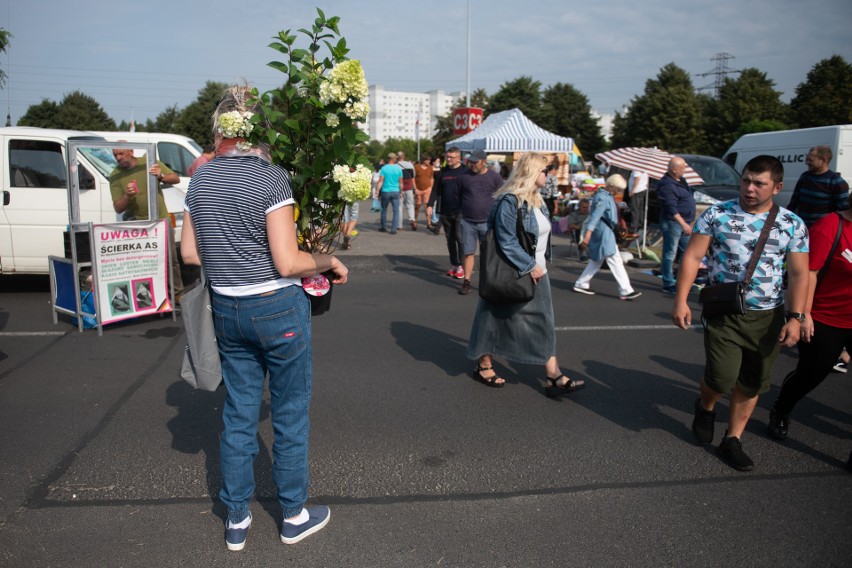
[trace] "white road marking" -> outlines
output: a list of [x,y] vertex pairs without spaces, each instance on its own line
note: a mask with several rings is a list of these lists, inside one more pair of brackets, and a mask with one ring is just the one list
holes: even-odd
[[35,331],[33,332],[0,332],[0,337],[18,337],[41,336],[63,336],[68,332],[58,331]]
[[[642,330],[681,330],[673,324],[666,325],[627,325],[605,326],[564,326],[555,328],[556,331],[602,331],[625,330],[629,331]],[[701,329],[703,326],[694,324],[688,327],[691,329]]]

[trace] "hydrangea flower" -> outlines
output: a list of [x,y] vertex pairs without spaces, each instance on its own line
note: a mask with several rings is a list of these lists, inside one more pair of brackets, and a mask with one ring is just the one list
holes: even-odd
[[340,63],[330,70],[326,81],[321,84],[319,89],[320,99],[325,105],[331,102],[344,103],[351,99],[358,100],[365,98],[368,94],[368,85],[359,60],[348,60]]
[[340,184],[339,197],[348,203],[353,203],[365,199],[370,195],[372,172],[363,165],[359,164],[353,169],[345,165],[338,165],[333,168],[332,177],[336,182]]
[[344,114],[355,120],[366,118],[369,112],[369,105],[365,102],[364,101],[353,102],[347,102],[343,110]]
[[254,125],[248,121],[254,114],[250,112],[242,112],[234,110],[220,115],[218,119],[217,131],[227,138],[246,137],[252,132]]
[[339,124],[339,118],[336,114],[332,113],[328,113],[326,116],[326,125],[332,128],[336,128]]

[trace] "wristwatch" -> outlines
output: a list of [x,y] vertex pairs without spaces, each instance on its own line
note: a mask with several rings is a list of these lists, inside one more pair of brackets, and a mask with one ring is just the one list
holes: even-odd
[[786,312],[784,317],[788,320],[791,319],[795,319],[800,323],[804,322],[806,316],[802,313],[796,312]]

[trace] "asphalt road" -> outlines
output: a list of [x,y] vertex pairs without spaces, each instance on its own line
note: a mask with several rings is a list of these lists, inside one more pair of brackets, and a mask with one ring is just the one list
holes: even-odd
[[[374,216],[362,210],[363,226],[352,250],[339,253],[352,271],[350,284],[334,288],[331,312],[313,319],[315,369],[311,443],[312,502],[329,504],[333,514],[328,528],[293,547],[281,544],[276,533],[280,514],[270,479],[271,431],[267,409],[263,409],[254,521],[244,552],[230,553],[224,548],[217,459],[222,393],[195,392],[178,378],[184,340],[181,322],[157,317],[82,333],[65,321],[52,324],[47,278],[0,277],[0,567],[300,566],[304,567],[525,566],[848,566],[852,550],[852,474],[844,468],[852,446],[852,377],[835,374],[797,408],[789,440],[781,445],[764,435],[768,411],[784,375],[795,365],[795,351],[783,351],[775,369],[773,390],[761,399],[743,442],[758,466],[752,473],[739,473],[721,462],[713,450],[693,444],[689,427],[703,356],[700,329],[684,332],[669,325],[670,298],[659,293],[659,280],[631,268],[634,286],[645,294],[635,302],[619,302],[615,284],[605,271],[593,281],[597,297],[578,296],[569,290],[583,265],[567,258],[566,241],[557,236],[551,275],[557,324],[557,347],[563,370],[588,382],[588,389],[556,402],[543,396],[543,369],[497,360],[507,386],[493,390],[473,381],[464,352],[477,297],[456,294],[457,282],[447,277],[443,238],[407,230],[393,236],[375,232]],[[727,402],[719,409],[716,442],[724,430]]]

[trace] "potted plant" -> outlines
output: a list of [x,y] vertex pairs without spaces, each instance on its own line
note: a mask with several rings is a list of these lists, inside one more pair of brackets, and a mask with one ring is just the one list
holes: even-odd
[[[251,119],[252,127],[249,137],[252,144],[262,143],[269,146],[271,160],[290,172],[296,208],[296,219],[300,245],[306,250],[321,252],[333,252],[341,229],[341,221],[344,205],[368,198],[370,191],[371,170],[367,158],[356,151],[356,147],[370,138],[358,126],[358,121],[366,118],[370,108],[365,101],[368,87],[360,62],[346,57],[349,50],[338,28],[339,17],[328,17],[318,8],[318,16],[310,30],[300,29],[296,31],[309,39],[308,49],[294,47],[299,36],[288,29],[280,32],[269,46],[287,57],[284,61],[272,61],[267,65],[285,74],[283,86],[261,94],[253,90],[259,110]],[[325,47],[327,55],[320,55]]]

